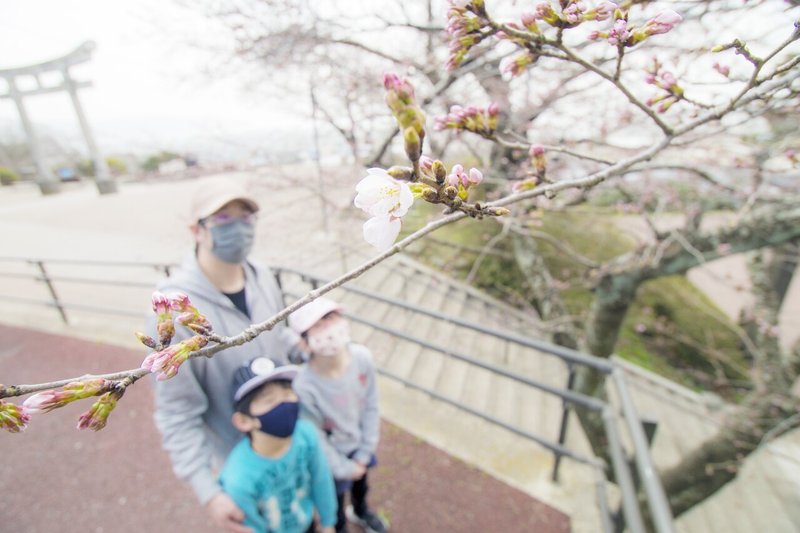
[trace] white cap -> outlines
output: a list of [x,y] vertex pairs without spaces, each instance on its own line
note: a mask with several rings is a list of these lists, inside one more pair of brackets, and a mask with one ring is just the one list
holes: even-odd
[[258,357],[240,366],[234,374],[233,383],[233,397],[234,403],[239,401],[247,394],[265,383],[273,381],[292,381],[298,372],[299,367],[292,365],[276,366],[274,362],[270,359],[265,357]]
[[344,310],[343,306],[332,300],[322,297],[320,297],[297,310],[290,315],[289,320],[289,325],[294,331],[300,335],[304,333],[326,315],[331,312],[341,312]]
[[190,205],[190,215],[192,223],[210,216],[230,202],[237,200],[244,202],[254,213],[259,211],[259,206],[255,198],[239,183],[229,178],[210,178],[197,183]]

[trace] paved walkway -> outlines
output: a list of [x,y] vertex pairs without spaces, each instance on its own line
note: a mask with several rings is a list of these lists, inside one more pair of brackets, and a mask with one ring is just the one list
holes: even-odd
[[[109,419],[109,425],[99,433],[76,430],[77,417],[90,406],[87,400],[35,418],[25,434],[0,433],[0,482],[4,489],[0,501],[0,523],[3,531],[40,532],[160,532],[175,531],[199,533],[214,531],[188,488],[174,478],[152,421],[152,387],[146,379],[129,390]],[[553,533],[570,531],[568,516],[552,508],[429,445],[384,421],[379,455],[380,465],[373,477],[372,505],[391,520],[393,532],[454,532],[521,531]],[[0,383],[22,384],[137,367],[145,352],[22,328],[0,325]]]

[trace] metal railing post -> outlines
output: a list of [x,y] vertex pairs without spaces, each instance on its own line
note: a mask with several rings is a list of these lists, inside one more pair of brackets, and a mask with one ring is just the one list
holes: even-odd
[[[563,399],[562,404],[562,417],[559,431],[558,444],[563,446],[565,442],[570,409],[570,403]],[[568,378],[566,387],[568,391],[573,389],[576,372],[573,364],[568,363]],[[552,477],[553,482],[558,482],[558,476],[561,460],[561,456],[556,456],[554,463]]]
[[44,265],[43,261],[35,261],[35,262],[39,269],[42,276],[43,280],[47,286],[53,300],[55,307],[57,308],[62,319],[65,324],[69,324],[65,311],[58,298],[56,291]]
[[610,407],[606,406],[603,410],[602,415],[608,441],[614,474],[622,495],[622,505],[624,517],[628,530],[632,533],[644,533],[645,529],[639,506],[635,487],[629,466],[622,447],[620,437],[616,423],[616,416]]
[[648,441],[634,405],[621,369],[617,367],[612,372],[612,378],[617,389],[623,413],[634,447],[634,456],[639,476],[644,487],[655,530],[659,533],[670,533],[674,531],[672,512],[650,455]]
[[597,503],[604,533],[613,533],[613,527],[608,502],[606,489],[607,479],[604,469],[604,465],[598,465],[595,469],[596,481],[595,479],[597,498]]

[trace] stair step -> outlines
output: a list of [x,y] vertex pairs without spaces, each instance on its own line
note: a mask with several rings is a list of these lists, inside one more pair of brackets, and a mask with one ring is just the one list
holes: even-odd
[[[434,350],[424,350],[416,359],[409,378],[427,388],[434,389],[440,374],[444,369],[447,356]],[[432,323],[432,327],[428,332],[427,338],[432,344],[445,347],[450,345],[453,340],[454,329],[452,325],[439,320],[429,319]],[[450,293],[445,293],[437,309],[445,315],[453,315],[461,308],[460,298]]]

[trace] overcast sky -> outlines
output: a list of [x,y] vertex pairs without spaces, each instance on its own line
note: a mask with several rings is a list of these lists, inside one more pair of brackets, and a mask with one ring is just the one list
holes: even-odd
[[[187,44],[204,34],[203,44],[216,47],[222,41],[211,24],[199,16],[163,0],[69,0],[0,0],[0,69],[22,66],[62,56],[88,40],[96,41],[97,47],[91,62],[74,69],[75,78],[93,81],[94,87],[81,90],[81,99],[104,152],[140,152],[158,148],[184,150],[192,145],[258,143],[257,136],[291,117],[282,105],[256,94],[245,95],[236,81],[230,79],[212,80],[202,73],[214,56]],[[35,96],[25,101],[33,120],[42,133],[56,133],[67,138],[70,144],[80,147],[79,127],[66,94]],[[22,134],[16,108],[9,99],[0,101],[0,139]]]

